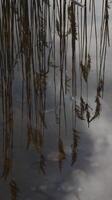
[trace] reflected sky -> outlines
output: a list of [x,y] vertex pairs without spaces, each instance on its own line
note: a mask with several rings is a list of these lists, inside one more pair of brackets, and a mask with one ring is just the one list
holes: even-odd
[[[19,106],[20,104],[19,99],[18,101],[19,92],[16,93],[17,89],[17,84],[14,91],[15,96],[17,100],[14,109],[15,124],[14,131],[17,133],[15,138],[14,155],[14,166],[13,175],[16,179],[16,181],[19,186],[20,191],[19,195],[21,200],[49,200],[47,199],[56,200],[60,199],[65,200],[107,200],[112,200],[112,192],[111,188],[112,182],[112,161],[111,157],[112,153],[112,133],[111,135],[112,125],[111,121],[112,115],[112,109],[111,102],[112,98],[111,89],[111,55],[112,49],[111,45],[109,51],[108,49],[106,68],[105,88],[104,97],[102,101],[102,109],[101,116],[90,124],[89,129],[86,124],[79,121],[77,125],[79,127],[80,135],[80,143],[78,147],[78,154],[77,161],[75,166],[71,167],[70,148],[72,142],[72,138],[71,131],[72,133],[71,122],[71,115],[70,111],[71,107],[71,96],[66,96],[67,112],[67,127],[68,131],[67,135],[63,134],[64,141],[65,145],[66,157],[64,164],[62,173],[61,174],[58,168],[58,164],[56,160],[53,160],[53,156],[51,153],[51,148],[54,154],[57,152],[56,148],[57,132],[58,132],[56,123],[55,122],[55,117],[54,112],[52,112],[54,103],[52,87],[50,83],[49,84],[47,94],[49,97],[47,104],[47,109],[51,111],[46,114],[47,129],[44,138],[46,142],[44,147],[47,161],[47,173],[45,176],[39,172],[38,165],[38,158],[37,154],[34,149],[30,149],[29,152],[25,149],[24,144],[26,137],[26,125],[25,127],[26,119],[25,115],[21,124],[21,111]],[[89,100],[92,105],[93,103],[95,94],[96,84],[94,81],[95,76],[94,67],[94,60],[95,58],[94,51],[91,50],[93,65],[92,72],[89,79]],[[8,186],[5,181],[0,182],[0,199],[8,200],[10,199]],[[100,9],[102,0],[97,2],[96,10],[97,16],[97,24],[100,24],[99,17],[100,19],[99,9]],[[65,126],[62,127],[63,132],[65,132]],[[94,36],[92,42],[94,48]],[[18,84],[18,92],[20,86]],[[110,29],[111,31],[111,24]]]

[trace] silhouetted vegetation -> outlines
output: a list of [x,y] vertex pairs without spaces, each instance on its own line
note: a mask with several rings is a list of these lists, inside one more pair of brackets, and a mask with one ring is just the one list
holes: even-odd
[[[27,115],[27,129],[26,148],[29,149],[31,145],[39,155],[39,165],[40,171],[45,175],[47,162],[43,151],[44,139],[44,133],[47,128],[46,117],[46,101],[49,101],[47,93],[48,91],[48,84],[52,79],[54,84],[52,86],[54,102],[54,112],[56,121],[58,128],[58,138],[57,147],[59,166],[60,170],[62,169],[62,165],[66,157],[66,153],[64,145],[62,130],[63,118],[64,118],[65,133],[67,133],[67,123],[66,100],[66,96],[71,96],[72,107],[71,111],[72,119],[73,141],[71,145],[71,166],[76,162],[78,144],[80,140],[80,134],[77,125],[77,120],[86,120],[88,125],[100,115],[101,111],[101,98],[103,97],[105,77],[106,58],[107,48],[110,44],[109,33],[109,0],[102,0],[102,10],[100,34],[100,44],[98,41],[98,35],[96,15],[96,0],[81,0],[80,3],[78,1],[66,0],[9,0],[0,0],[0,81],[2,116],[1,124],[3,124],[2,137],[2,171],[1,177],[8,180],[9,182],[12,200],[16,200],[19,192],[16,182],[12,179],[13,165],[13,154],[14,136],[16,133],[14,130],[15,121],[13,112],[15,99],[14,96],[14,87],[18,81],[19,82],[21,94],[21,116],[22,120]],[[89,78],[92,67],[96,69],[96,82],[95,111],[89,104]],[[94,51],[95,57],[95,67],[93,65],[91,53],[93,33],[95,36],[95,47]],[[88,24],[88,19],[90,22],[90,27]],[[69,57],[69,53],[72,55]]]

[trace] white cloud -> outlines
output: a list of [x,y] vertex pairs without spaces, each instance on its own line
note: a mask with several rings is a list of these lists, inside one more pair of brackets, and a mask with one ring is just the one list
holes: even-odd
[[[111,121],[112,117],[112,113],[108,105],[103,101],[102,103],[103,105],[103,109],[102,116],[91,125],[89,131],[90,136],[94,143],[94,151],[92,156],[90,159],[91,163],[90,168],[86,173],[78,171],[78,181],[81,189],[79,192],[79,196],[80,200],[111,200],[112,198],[112,130],[112,125]],[[70,200],[75,199],[74,194],[75,196],[75,188],[74,190],[66,195],[65,200]],[[73,179],[70,184],[72,185],[76,178],[76,171],[73,172],[72,179]]]

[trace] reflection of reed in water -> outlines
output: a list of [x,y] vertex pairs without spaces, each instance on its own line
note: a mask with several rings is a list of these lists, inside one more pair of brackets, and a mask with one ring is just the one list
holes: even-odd
[[[40,156],[40,168],[43,173],[45,173],[46,163],[43,151],[44,135],[45,130],[47,127],[45,116],[47,92],[47,83],[52,79],[54,83],[54,99],[56,122],[59,128],[58,141],[58,151],[59,167],[62,168],[62,162],[66,157],[62,134],[63,119],[64,117],[65,131],[67,133],[67,119],[65,95],[72,95],[72,108],[71,108],[73,136],[72,152],[72,164],[76,162],[77,147],[79,139],[79,134],[77,130],[77,119],[86,120],[89,126],[90,122],[100,115],[101,109],[100,99],[103,95],[104,85],[105,65],[107,46],[109,43],[109,4],[108,0],[103,0],[102,5],[101,34],[100,32],[100,64],[98,67],[98,42],[97,35],[96,12],[96,4],[95,0],[90,0],[89,2],[86,0],[80,2],[76,1],[54,0],[51,5],[49,0],[40,0],[22,1],[10,0],[0,1],[0,2],[1,9],[0,20],[0,64],[1,86],[2,100],[3,130],[3,172],[2,176],[6,179],[12,173],[13,147],[13,126],[14,122],[13,115],[13,104],[14,100],[13,91],[13,86],[16,68],[18,64],[22,77],[22,105],[21,105],[23,117],[25,114],[24,103],[25,99],[27,103],[27,149],[32,145],[39,154]],[[91,52],[92,38],[93,32],[95,33],[96,51],[95,49],[96,59],[96,76],[97,84],[95,101],[96,105],[95,111],[93,111],[89,104],[88,83],[92,65]],[[71,68],[69,67],[68,60],[68,51],[71,51]],[[88,14],[91,18],[91,27],[89,32],[88,21]],[[80,89],[77,84],[78,78],[80,81]],[[57,61],[57,51],[59,52],[58,56],[59,64]],[[71,45],[69,48],[69,42],[71,39]],[[59,92],[58,90],[57,81],[59,84]],[[56,42],[59,41],[59,46]]]

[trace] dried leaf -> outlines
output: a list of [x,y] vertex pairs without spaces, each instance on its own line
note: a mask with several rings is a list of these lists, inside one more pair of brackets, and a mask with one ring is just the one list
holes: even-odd
[[58,19],[56,19],[56,29],[59,36],[60,36],[60,24]]
[[59,156],[59,160],[64,160],[65,158],[65,154],[63,142],[61,138],[59,138],[58,145]]
[[80,136],[79,138],[79,133],[75,128],[73,131],[73,144],[71,145],[72,149],[72,161],[71,165],[72,165],[76,162],[77,156],[77,149]]
[[70,85],[70,83],[71,79],[66,75],[65,81],[65,85],[66,91],[69,91]]
[[89,128],[90,118],[91,116],[89,110],[89,106],[87,102],[86,107],[86,117],[88,125]]
[[45,90],[46,86],[46,78],[47,78],[46,74],[47,73],[43,74],[36,72],[35,75],[35,88],[37,95],[38,93],[39,92]]
[[86,109],[86,104],[81,95],[80,100],[80,104],[81,110],[81,114],[83,117]]
[[63,142],[61,138],[59,138],[58,145],[58,153],[59,167],[61,173],[62,167],[62,162],[65,158],[65,154]]
[[68,8],[68,18],[70,22],[71,27],[70,30],[74,39],[77,40],[77,28],[75,20],[75,15],[74,14],[72,5],[69,5]]
[[102,80],[100,80],[97,88],[97,96],[100,97],[101,97],[101,91],[103,94],[104,86],[104,81]]
[[94,116],[90,119],[90,122],[97,118],[100,114],[101,110],[101,105],[100,101],[99,96],[97,96],[95,101],[96,103],[96,107]]
[[84,65],[81,61],[80,65],[83,77],[85,81],[86,82],[87,82],[89,73],[91,68],[91,58],[89,54],[88,55],[88,59],[87,63],[86,60]]
[[12,200],[17,200],[17,196],[19,191],[16,183],[14,180],[11,180],[9,184],[10,185],[11,199]]
[[84,117],[79,106],[77,105],[75,105],[75,112],[78,118],[82,120],[84,120]]

